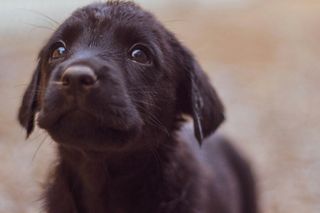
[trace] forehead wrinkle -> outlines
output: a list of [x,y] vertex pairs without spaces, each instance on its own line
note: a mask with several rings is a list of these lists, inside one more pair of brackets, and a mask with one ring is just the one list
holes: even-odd
[[98,45],[98,41],[105,35],[107,31],[110,27],[111,19],[107,12],[106,11],[101,9],[101,8],[93,8],[89,9],[84,9],[81,14],[83,15],[81,17],[77,16],[80,19],[82,19],[82,23],[85,27],[85,34],[88,44],[88,46],[96,46]]
[[150,44],[153,40],[153,34],[151,29],[147,29],[143,26],[135,24],[122,23],[122,22],[117,21],[112,23],[112,25],[114,29],[115,38],[120,42],[127,45],[132,45],[135,43],[141,43]]
[[[110,27],[110,25],[116,26],[120,26],[126,25],[130,26],[133,25],[152,26],[153,21],[154,17],[149,13],[145,11],[138,6],[132,2],[114,1],[108,1],[102,4],[102,2],[83,7],[73,13],[72,16],[85,22],[87,24],[83,24],[88,28],[86,30],[88,34],[91,45],[96,43],[101,32],[106,32],[105,28]],[[136,38],[136,40],[147,40],[148,35],[143,33],[145,29],[138,31],[126,31],[132,36]],[[150,32],[152,30],[145,30]]]
[[51,37],[48,42],[46,46],[48,48],[56,42],[60,40],[64,41],[65,42],[67,46],[71,46],[81,35],[83,31],[83,26],[79,20],[77,20],[72,17],[71,17],[65,21],[56,31]]
[[66,26],[62,29],[61,36],[65,41],[65,42],[70,44],[71,46],[71,43],[78,39],[78,38],[81,34],[83,30],[83,24],[82,26],[81,22],[75,21],[71,22],[68,22]]

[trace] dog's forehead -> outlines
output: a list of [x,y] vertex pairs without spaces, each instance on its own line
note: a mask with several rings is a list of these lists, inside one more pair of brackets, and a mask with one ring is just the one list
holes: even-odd
[[159,23],[150,13],[145,11],[132,2],[116,2],[99,3],[95,3],[79,9],[74,12],[58,29],[56,33],[52,36],[53,40],[57,40],[57,38],[64,40],[73,40],[80,36],[84,36],[87,38],[92,39],[92,35],[97,39],[97,35],[104,35],[103,39],[107,39],[106,34],[114,35],[119,39],[123,35],[133,35],[133,37],[148,37],[159,29]]
[[75,11],[67,22],[77,24],[81,23],[85,27],[93,29],[107,29],[110,25],[123,27],[125,26],[132,27],[134,26],[139,27],[148,26],[149,28],[156,23],[156,21],[153,16],[149,13],[145,11],[138,6],[132,2],[113,2],[101,3],[95,3],[79,9]]
[[88,19],[102,21],[109,19],[115,21],[121,21],[125,22],[128,21],[137,22],[146,21],[153,17],[151,14],[145,11],[133,2],[114,1],[110,1],[105,3],[96,3],[88,5],[75,11],[72,16],[82,19]]

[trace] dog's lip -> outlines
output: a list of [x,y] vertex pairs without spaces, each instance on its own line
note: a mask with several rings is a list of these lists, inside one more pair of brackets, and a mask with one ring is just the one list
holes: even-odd
[[38,125],[42,128],[46,129],[49,128],[57,123],[59,123],[65,116],[74,111],[79,111],[81,110],[77,108],[79,107],[73,107],[73,108],[66,110],[63,113],[61,110],[55,111],[51,111],[50,113],[45,110],[41,110],[37,119]]
[[[119,119],[115,122],[115,121],[111,123],[115,123],[117,124],[111,125],[109,124],[112,122],[106,122],[108,121],[103,122],[103,120],[99,114],[91,112],[88,110],[82,108],[77,105],[65,110],[58,110],[57,112],[51,111],[53,112],[40,111],[39,115],[37,119],[38,126],[44,129],[49,129],[55,126],[55,125],[59,125],[60,122],[68,122],[65,120],[68,116],[72,116],[74,118],[78,117],[79,119],[84,118],[89,118],[93,119],[97,123],[101,123],[101,127],[102,126],[107,129],[119,131],[127,131],[133,129],[132,125],[127,125],[130,124],[125,121],[126,120]],[[114,106],[118,109],[122,109],[127,108],[120,103],[113,103],[113,107]],[[111,113],[110,112],[109,117],[109,118],[113,119],[112,116],[116,116],[115,114]]]

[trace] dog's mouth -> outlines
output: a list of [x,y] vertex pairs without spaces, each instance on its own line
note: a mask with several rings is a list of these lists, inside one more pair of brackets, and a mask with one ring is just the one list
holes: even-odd
[[122,144],[135,137],[142,127],[143,123],[139,115],[131,105],[127,104],[114,104],[103,102],[102,103],[94,102],[90,104],[83,104],[69,103],[65,101],[59,103],[61,104],[54,107],[45,102],[44,102],[43,107],[40,111],[37,119],[39,127],[45,129],[56,142],[63,144],[73,144],[77,146],[81,145],[90,146],[94,144],[95,148],[98,148],[97,144]]
[[127,115],[127,111],[124,107],[114,107],[113,109],[102,112],[96,112],[92,109],[90,110],[76,106],[66,108],[62,107],[51,111],[41,110],[38,117],[38,124],[41,128],[49,130],[56,125],[67,124],[71,127],[79,126],[79,128],[84,129],[89,129],[92,125],[97,126],[102,126],[107,129],[112,129],[121,131],[125,131],[131,129],[134,124],[128,121],[127,117],[131,117]]

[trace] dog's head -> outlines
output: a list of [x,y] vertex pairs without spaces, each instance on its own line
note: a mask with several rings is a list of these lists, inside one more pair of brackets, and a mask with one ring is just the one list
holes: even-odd
[[124,144],[153,131],[155,137],[162,135],[172,134],[183,114],[190,115],[194,120],[195,134],[199,142],[215,130],[224,119],[222,104],[203,71],[190,52],[180,44],[174,36],[169,32],[149,13],[144,11],[133,3],[112,1],[112,2],[93,4],[75,11],[57,30],[40,52],[38,64],[31,81],[24,95],[19,114],[19,121],[27,131],[27,136],[32,132],[36,113],[39,126],[47,131],[55,141],[64,145],[94,147]]

